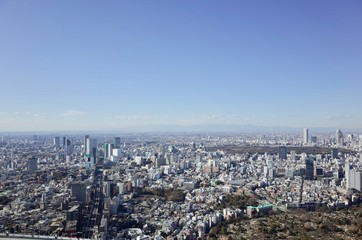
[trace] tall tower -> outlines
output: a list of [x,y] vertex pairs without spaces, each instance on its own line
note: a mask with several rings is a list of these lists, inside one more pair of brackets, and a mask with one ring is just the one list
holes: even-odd
[[105,143],[104,146],[104,158],[107,159],[112,155],[113,151],[113,144]]
[[287,147],[285,146],[279,146],[278,149],[279,155],[279,159],[281,159],[286,160],[287,158]]
[[34,157],[30,157],[28,160],[28,170],[30,173],[34,173],[38,168],[37,163],[38,165],[38,159]]
[[334,159],[338,158],[338,149],[334,148],[331,150],[331,155],[332,159]]
[[84,182],[74,182],[70,184],[71,190],[71,196],[75,198],[75,200],[81,202],[84,206],[86,203],[86,183]]
[[313,180],[314,178],[314,165],[315,163],[313,158],[307,158],[305,161],[306,168],[305,169],[305,179],[308,180]]
[[120,148],[121,146],[121,144],[120,137],[115,137],[114,140],[114,148]]
[[73,152],[73,147],[72,140],[68,139],[66,141],[66,145],[65,150],[66,148],[66,153],[67,155],[71,155]]
[[66,145],[66,137],[62,137],[62,147],[64,147],[65,149]]
[[304,128],[303,133],[303,142],[304,144],[308,144],[309,138],[309,132],[308,128]]
[[340,129],[336,130],[336,145],[338,146],[342,146],[343,144],[343,135]]
[[347,161],[346,160],[345,167],[345,175],[346,185],[346,189],[347,189],[351,188],[350,177],[350,170],[352,169],[350,163]]
[[85,135],[84,140],[84,152],[85,154],[89,151],[87,150],[89,146],[88,147],[87,142],[90,137],[89,135]]
[[54,146],[57,148],[61,147],[60,146],[60,137],[54,137]]
[[86,155],[95,156],[96,156],[97,148],[97,140],[95,139],[88,138],[87,141],[86,146],[87,152],[86,150]]

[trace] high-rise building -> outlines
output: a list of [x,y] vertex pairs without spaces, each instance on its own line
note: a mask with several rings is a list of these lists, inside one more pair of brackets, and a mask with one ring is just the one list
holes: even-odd
[[349,180],[350,170],[352,169],[350,164],[347,160],[345,164],[345,170],[344,168],[345,172],[346,188],[348,189],[350,188],[350,184]]
[[286,160],[287,158],[287,147],[285,146],[279,146],[278,149],[279,155],[279,159],[281,159]]
[[28,170],[30,173],[34,173],[38,168],[37,165],[38,163],[38,159],[34,157],[30,157],[28,160]]
[[314,178],[314,165],[315,163],[313,158],[307,158],[305,161],[305,179],[308,180],[313,180]]
[[65,147],[66,145],[66,137],[62,137],[62,147]]
[[73,152],[73,147],[72,140],[68,139],[66,141],[66,145],[65,150],[66,148],[66,153],[67,155],[71,155]]
[[89,135],[85,135],[84,140],[84,153],[86,154],[88,151],[88,147],[89,147],[87,143],[89,138],[91,137]]
[[113,151],[113,144],[105,143],[104,146],[104,158],[106,159],[110,157],[112,155]]
[[57,148],[61,147],[60,146],[60,137],[54,137],[54,146]]
[[296,152],[293,150],[291,150],[290,153],[290,157],[292,161],[295,161],[296,159]]
[[362,172],[355,169],[351,169],[349,162],[346,162],[345,167],[345,173],[346,185],[346,189],[354,189],[358,191],[361,191],[362,189]]
[[75,200],[81,202],[82,204],[86,204],[86,183],[84,182],[75,182],[70,184],[71,186],[71,196],[75,198]]
[[86,147],[87,151],[86,152],[86,157],[92,157],[96,158],[97,154],[97,139],[95,139],[87,138]]
[[331,155],[332,159],[334,159],[338,158],[338,150],[335,148],[334,147],[331,151]]
[[270,157],[266,159],[266,164],[268,168],[268,169],[272,169],[274,166],[274,162],[272,158]]
[[309,138],[309,132],[308,128],[304,128],[303,133],[303,142],[304,144],[308,144]]
[[340,129],[337,129],[336,132],[336,145],[338,146],[342,146],[343,144],[343,135]]
[[115,148],[120,148],[121,146],[121,142],[120,137],[115,137],[114,140],[114,145],[113,143],[114,147]]
[[103,145],[104,158],[105,158],[106,160],[109,155],[108,150],[108,145],[110,144],[106,143]]
[[196,150],[196,145],[195,141],[192,141],[190,145],[191,150]]

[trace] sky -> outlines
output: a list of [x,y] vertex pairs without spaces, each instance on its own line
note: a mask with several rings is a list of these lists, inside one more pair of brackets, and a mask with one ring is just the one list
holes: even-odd
[[90,1],[68,0],[56,1],[0,0],[0,131],[125,130],[154,125],[176,125],[185,127],[199,125],[245,125],[269,126],[350,128],[362,129],[362,1],[317,1],[313,0],[297,1],[218,1],[214,0],[202,1]]

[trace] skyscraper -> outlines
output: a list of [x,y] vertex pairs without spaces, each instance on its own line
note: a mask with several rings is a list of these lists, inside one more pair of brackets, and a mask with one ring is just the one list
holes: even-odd
[[361,191],[362,189],[362,172],[358,171],[355,169],[351,169],[349,162],[346,162],[345,167],[345,173],[346,185],[346,189],[356,189],[357,191]]
[[350,170],[352,169],[350,164],[347,160],[345,164],[345,170],[344,168],[345,172],[346,188],[349,189],[350,187],[350,177],[349,179],[350,174]]
[[38,159],[34,157],[30,157],[28,160],[28,169],[30,173],[34,173],[37,169],[37,167]]
[[62,137],[62,147],[65,147],[66,145],[66,137]]
[[84,140],[84,152],[85,154],[89,151],[87,149],[88,147],[87,142],[90,137],[89,135],[85,135]]
[[112,155],[113,151],[113,144],[105,143],[104,146],[104,158],[107,159]]
[[72,197],[74,197],[76,201],[78,201],[82,203],[82,204],[86,204],[86,183],[84,182],[75,182],[71,183],[71,193]]
[[67,155],[71,155],[73,152],[73,147],[72,140],[68,139],[66,141],[66,145],[65,150],[66,148],[66,153]]
[[307,158],[305,161],[305,179],[308,180],[313,180],[314,178],[314,159],[312,158]]
[[334,147],[331,151],[331,155],[333,159],[339,158],[338,157],[338,150],[335,148]]
[[354,169],[353,168],[350,172],[350,182],[351,188],[357,190],[357,191],[361,191],[362,189],[362,172],[358,171]]
[[338,146],[342,146],[343,144],[343,135],[340,129],[337,129],[336,132],[336,145]]
[[114,140],[114,148],[120,148],[121,144],[120,137],[115,137]]
[[60,146],[60,137],[54,137],[54,146],[57,148],[61,147]]
[[95,139],[87,138],[86,147],[87,151],[84,153],[86,153],[86,157],[92,157],[96,158],[97,154],[97,139]]
[[304,128],[303,133],[303,142],[304,144],[308,144],[309,138],[309,132],[308,128]]
[[286,160],[287,158],[287,147],[285,146],[279,146],[278,149],[279,155],[279,159],[281,159]]

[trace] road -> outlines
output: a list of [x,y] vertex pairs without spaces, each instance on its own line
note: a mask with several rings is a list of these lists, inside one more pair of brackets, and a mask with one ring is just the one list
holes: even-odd
[[103,183],[103,172],[102,167],[101,165],[97,165],[95,169],[94,176],[94,180],[92,188],[91,197],[91,205],[88,209],[87,215],[88,217],[85,223],[84,225],[83,223],[82,236],[84,238],[92,238],[93,232],[94,227],[99,227],[103,212],[103,193],[102,189]]

